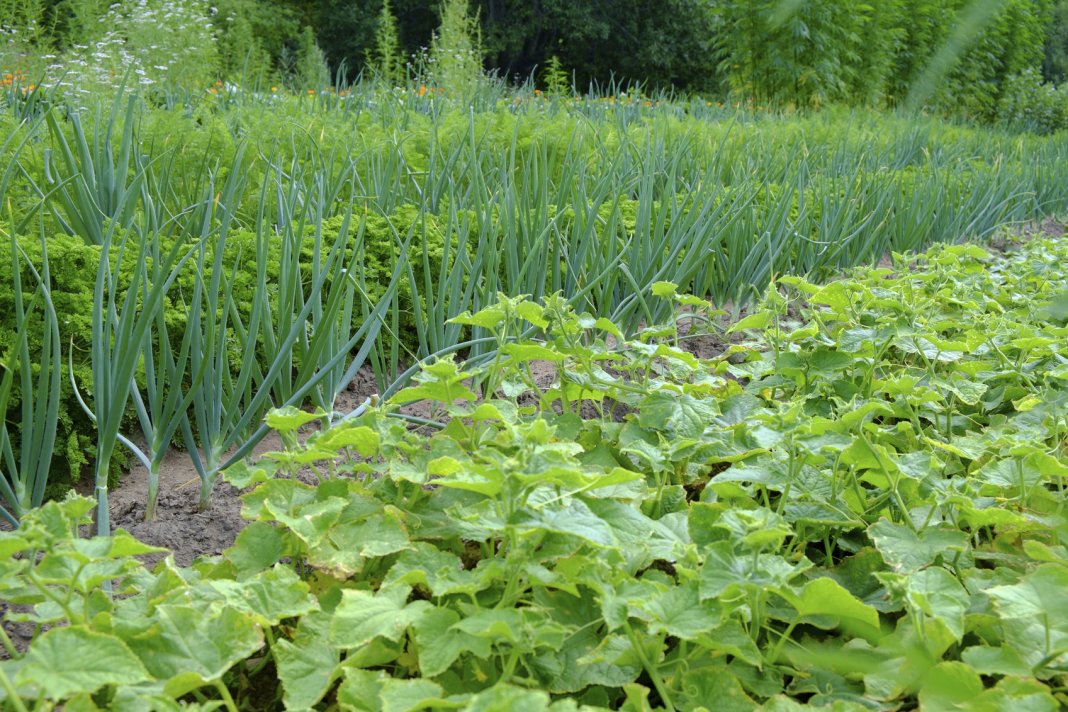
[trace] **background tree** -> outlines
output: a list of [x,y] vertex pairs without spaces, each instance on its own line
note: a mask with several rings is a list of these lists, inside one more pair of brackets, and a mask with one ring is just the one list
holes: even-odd
[[541,0],[534,2],[519,0],[478,0],[487,62],[505,77],[524,79],[555,55],[569,73],[574,73],[576,85],[582,89],[594,82],[604,85],[612,78],[625,81],[640,81],[650,87],[677,87],[695,91],[714,92],[719,86],[714,49],[716,18],[709,3],[704,0],[595,0],[579,3],[568,0]]
[[[641,83],[646,89],[662,88],[777,106],[814,107],[834,103],[883,107],[906,104],[988,122],[1000,120],[1007,100],[1018,114],[1031,96],[1047,96],[1024,87],[1034,83],[1030,70],[1057,84],[1068,75],[1068,0],[649,0],[448,0],[311,0],[215,0],[211,3],[188,0],[0,0],[0,22],[7,31],[1,51],[7,65],[30,75],[44,67],[29,67],[27,59],[52,53],[77,58],[72,48],[97,43],[104,34],[130,51],[141,44],[137,21],[104,27],[100,18],[139,17],[137,6],[199,6],[210,19],[214,34],[204,44],[194,82],[210,74],[253,85],[283,77],[295,86],[325,84],[322,60],[351,80],[367,68],[399,84],[407,64],[416,56],[433,58],[438,82],[466,84],[485,70],[514,81],[532,78],[546,89],[545,77],[566,75],[579,91],[594,85]],[[447,37],[479,40],[444,51]],[[559,66],[549,75],[544,71],[553,56]]]
[[1059,0],[1051,13],[1051,20],[1049,24],[1042,65],[1042,75],[1048,81],[1058,85],[1062,84],[1068,77],[1068,0]]
[[1051,0],[983,0],[967,6],[961,11],[963,17],[977,13],[975,34],[965,43],[964,51],[940,85],[934,101],[942,107],[971,119],[989,122],[995,119],[1004,88],[1009,80],[1028,69],[1039,67],[1043,58],[1047,27],[1053,7]]
[[[316,28],[318,41],[330,65],[336,71],[343,63],[347,79],[354,79],[364,66],[369,49],[376,46],[376,33],[382,8],[381,0],[324,0],[314,3],[305,3],[313,6],[305,12],[306,21]],[[390,0],[391,10],[395,19],[400,52],[408,62],[422,49],[428,49],[432,35],[440,21],[437,2],[430,0]]]

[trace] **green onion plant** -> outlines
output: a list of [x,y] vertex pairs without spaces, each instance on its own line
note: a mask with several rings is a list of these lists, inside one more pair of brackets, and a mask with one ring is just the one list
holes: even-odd
[[[43,503],[54,452],[62,371],[62,359],[57,318],[49,287],[50,279],[46,242],[41,243],[41,267],[39,272],[22,251],[13,232],[10,238],[10,255],[13,278],[13,308],[15,324],[14,342],[0,366],[0,413],[7,413],[15,382],[19,384],[18,418],[15,422],[16,430],[12,433],[6,418],[0,422],[0,517],[16,526],[25,513]],[[21,271],[23,263],[34,278],[35,288],[27,294],[23,290]],[[29,333],[35,326],[41,330],[40,352],[35,354],[30,349]]]

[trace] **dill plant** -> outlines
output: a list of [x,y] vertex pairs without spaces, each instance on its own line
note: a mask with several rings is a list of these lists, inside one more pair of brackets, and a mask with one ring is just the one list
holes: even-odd
[[330,74],[326,59],[316,40],[314,30],[309,26],[305,26],[300,36],[294,71],[291,81],[296,87],[311,90],[320,90],[330,84]]
[[370,55],[370,62],[376,77],[390,86],[399,86],[405,81],[405,63],[402,57],[396,19],[393,14],[389,0],[383,0],[375,34],[375,45]]
[[468,96],[474,90],[482,76],[481,45],[481,35],[477,18],[470,15],[468,0],[445,0],[441,7],[441,23],[431,42],[429,57],[429,77],[432,82],[455,95]]
[[[82,103],[92,97],[113,92],[122,86],[128,91],[197,91],[207,87],[218,73],[219,57],[215,30],[209,19],[210,8],[205,0],[127,0],[112,5],[79,28],[79,36],[84,42],[75,42],[61,52],[45,70],[47,84]],[[90,8],[82,11],[87,17],[93,14]]]
[[570,77],[557,56],[553,55],[549,59],[542,73],[541,78],[547,92],[552,96],[562,97],[567,95],[571,87]]
[[257,4],[249,0],[232,0],[216,3],[217,9],[212,18],[217,33],[221,76],[225,78],[240,78],[243,85],[250,86],[267,83],[274,71],[271,53],[266,49],[264,40],[257,31],[256,21]]
[[13,74],[17,76],[28,75],[35,78],[43,55],[47,56],[48,44],[46,35],[42,29],[43,8],[39,0],[24,3],[17,0],[0,0],[0,71],[0,75]]

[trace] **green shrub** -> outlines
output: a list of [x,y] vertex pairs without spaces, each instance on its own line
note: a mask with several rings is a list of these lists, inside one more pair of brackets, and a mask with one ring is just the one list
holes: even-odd
[[1009,127],[1031,131],[1040,134],[1048,134],[1068,127],[1068,89],[1058,88],[1051,84],[1042,82],[1042,76],[1035,70],[1028,70],[1010,79],[1008,83],[1000,104],[998,118],[1000,123]]
[[211,19],[217,32],[221,75],[226,78],[241,79],[244,84],[254,86],[258,83],[262,86],[274,75],[274,60],[281,51],[284,38],[296,33],[295,23],[284,8],[268,8],[254,0],[220,0],[213,5],[217,8]]

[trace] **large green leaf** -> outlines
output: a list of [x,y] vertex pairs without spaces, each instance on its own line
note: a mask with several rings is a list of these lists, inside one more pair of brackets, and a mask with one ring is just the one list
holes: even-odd
[[411,545],[404,524],[399,520],[397,511],[391,507],[388,512],[349,520],[340,519],[323,532],[323,537],[317,546],[311,548],[307,554],[309,563],[333,571],[338,577],[345,577],[359,571],[367,559],[382,557],[408,549]]
[[959,643],[965,634],[965,615],[971,603],[970,596],[957,579],[942,567],[931,567],[911,574],[907,580],[907,597],[910,607],[943,624]]
[[319,608],[316,599],[309,594],[309,588],[291,568],[281,565],[276,566],[245,581],[217,580],[208,582],[208,586],[222,596],[225,605],[239,611],[253,615],[261,626],[275,626],[284,619],[303,615]]
[[951,563],[959,556],[968,551],[968,538],[966,533],[943,526],[931,526],[918,533],[906,525],[894,523],[884,519],[869,527],[868,532],[883,559],[895,572],[908,573],[916,571],[937,561]]
[[49,700],[61,700],[77,693],[92,693],[107,685],[134,685],[149,679],[149,672],[131,649],[119,638],[79,627],[62,627],[47,631],[33,642],[14,680],[17,686],[29,685],[38,687]]
[[348,503],[342,497],[329,497],[302,504],[294,508],[285,503],[278,503],[273,500],[268,500],[264,503],[266,509],[274,519],[285,526],[304,542],[312,552],[326,536],[329,529],[337,522]]
[[374,671],[352,668],[347,668],[344,673],[344,679],[337,691],[337,703],[342,710],[358,712],[381,712],[382,707],[379,695],[388,676],[382,671]]
[[667,390],[658,390],[649,395],[641,402],[638,420],[642,427],[656,431],[664,431],[681,438],[695,438],[701,435],[713,422],[718,410],[710,400],[697,398],[686,393],[673,393]]
[[456,593],[473,594],[483,589],[485,585],[474,573],[466,570],[461,559],[457,556],[425,542],[414,543],[412,549],[401,553],[387,574],[385,582],[425,587],[433,596],[443,596]]
[[702,600],[736,595],[737,589],[777,589],[787,587],[790,581],[804,569],[776,554],[740,555],[735,553],[727,542],[719,542],[704,549],[705,560],[700,570],[700,596]]
[[519,510],[509,522],[522,530],[537,530],[574,536],[601,547],[613,547],[618,544],[612,528],[606,521],[597,516],[583,500],[576,498],[571,498],[567,500],[535,508],[529,507]]
[[872,638],[879,637],[879,614],[873,607],[865,604],[831,578],[821,577],[807,582],[799,592],[781,588],[780,593],[796,610],[799,618],[816,618],[813,623],[819,627],[818,618],[830,618],[854,635]]
[[228,607],[208,611],[181,604],[162,604],[155,609],[150,628],[142,630],[128,630],[124,636],[129,646],[155,678],[166,681],[180,676],[202,684],[218,679],[232,667],[261,648],[263,644],[263,634],[251,616]]
[[577,630],[557,648],[541,651],[532,661],[533,666],[542,673],[546,688],[553,693],[575,693],[597,685],[609,687],[618,687],[634,681],[641,673],[641,664],[629,640],[624,635],[606,634],[594,624]]
[[1003,675],[1026,676],[1031,675],[1031,669],[1017,651],[1010,647],[998,646],[971,646],[962,651],[961,656],[962,660],[982,675]]
[[485,638],[471,635],[455,627],[460,620],[460,615],[454,610],[443,608],[432,608],[425,610],[413,623],[415,642],[417,646],[419,666],[422,674],[429,677],[434,677],[448,670],[461,654],[468,652],[480,658],[487,658],[491,652],[492,641]]
[[286,555],[290,554],[291,536],[284,528],[277,527],[265,522],[251,522],[239,533],[234,544],[224,552],[224,557],[233,563],[239,579],[272,567]]
[[700,707],[711,710],[730,712],[750,712],[757,709],[757,703],[746,694],[736,677],[730,674],[726,667],[709,667],[691,670],[683,676],[680,687],[680,699],[675,702],[685,709],[694,709]]
[[674,560],[680,547],[686,543],[685,535],[668,526],[665,522],[648,517],[631,504],[608,499],[588,499],[585,504],[595,515],[610,526],[612,534],[629,562],[635,566],[649,565],[654,560]]
[[808,355],[809,367],[812,373],[824,376],[834,375],[854,365],[854,357],[850,354],[841,352],[824,347],[818,347]]
[[301,618],[294,640],[281,639],[271,648],[277,668],[278,679],[282,684],[284,701],[287,709],[298,709],[311,708],[320,701],[332,685],[340,659],[340,651],[330,643],[328,634],[331,615],[320,612],[316,612]]
[[1009,676],[999,680],[995,686],[982,692],[961,706],[965,709],[980,712],[1016,712],[1017,710],[1029,712],[1054,712],[1064,709],[1063,702],[1055,698],[1048,687],[1033,679]]
[[302,426],[323,418],[326,414],[320,411],[316,412],[307,412],[291,405],[270,410],[265,418],[266,425],[274,430],[284,433],[294,432]]
[[689,581],[685,585],[670,587],[649,597],[635,601],[632,607],[636,614],[646,620],[650,633],[664,633],[683,639],[694,639],[717,628],[722,620],[722,611],[709,602],[700,600],[697,581]]
[[368,427],[354,424],[349,421],[343,421],[342,423],[323,432],[315,441],[316,446],[339,454],[344,449],[351,449],[363,457],[370,457],[377,452],[380,444],[380,437],[375,431]]
[[1064,595],[1068,588],[1068,569],[1054,564],[1043,564],[1020,580],[1017,584],[990,588],[986,592],[993,600],[995,608],[1002,617],[1013,619],[1047,619],[1068,626],[1068,596]]
[[345,590],[333,616],[330,627],[330,639],[334,645],[345,648],[353,648],[365,645],[377,637],[396,642],[412,623],[417,620],[430,605],[425,601],[406,602],[412,589],[407,586],[396,585],[381,589],[376,593],[360,590]]
[[918,695],[921,708],[933,712],[949,712],[968,708],[970,702],[974,701],[984,690],[984,685],[978,673],[966,664],[952,661],[939,663],[927,673]]
[[466,707],[467,712],[540,712],[550,709],[550,699],[547,693],[539,690],[530,690],[515,686],[501,683],[472,696]]
[[714,651],[733,656],[737,660],[742,661],[756,668],[763,667],[763,657],[753,638],[745,629],[737,618],[730,618],[718,627],[707,629],[695,638],[695,643]]
[[[1043,564],[1020,580],[1018,584],[997,586],[987,589],[986,593],[992,600],[994,608],[1002,619],[1006,642],[1014,647],[1032,667],[1040,665],[1061,667],[1068,658],[1068,596],[1063,595],[1068,588],[1068,569],[1056,564]],[[1035,670],[1036,674],[1045,675],[1041,670]]]
[[444,699],[445,695],[441,686],[429,680],[423,679],[388,679],[383,682],[380,694],[382,712],[415,712],[416,710],[461,708],[464,703],[460,700],[455,700],[450,703]]

